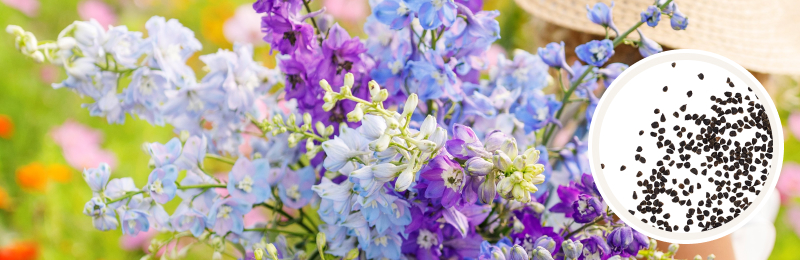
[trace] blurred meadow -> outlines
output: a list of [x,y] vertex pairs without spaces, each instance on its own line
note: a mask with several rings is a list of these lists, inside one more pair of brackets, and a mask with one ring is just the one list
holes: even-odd
[[[81,177],[82,167],[95,167],[98,160],[111,158],[113,177],[131,176],[138,183],[144,183],[150,170],[148,166],[149,155],[140,148],[144,142],[165,142],[175,135],[170,127],[155,127],[139,119],[127,117],[125,125],[109,125],[104,118],[90,116],[88,110],[80,107],[84,100],[65,89],[53,89],[49,84],[63,80],[67,75],[55,67],[36,63],[15,51],[13,37],[2,32],[0,42],[0,259],[140,259],[153,234],[146,234],[135,237],[121,237],[120,231],[101,232],[94,229],[90,219],[82,214],[83,205],[92,196]],[[133,31],[145,31],[144,22],[153,15],[175,18],[192,30],[203,44],[203,54],[232,46],[232,39],[260,39],[258,17],[252,25],[254,12],[248,7],[253,1],[189,0],[128,0],[110,1],[88,0],[2,0],[0,7],[0,25],[17,24],[43,39],[55,39],[60,31],[75,20],[95,18],[102,23],[126,25]],[[519,48],[535,53],[536,48],[550,41],[563,40],[567,45],[567,55],[574,59],[574,46],[595,37],[557,27],[538,20],[523,11],[512,1],[485,1],[486,10],[500,10],[501,39],[496,47],[498,51]],[[782,206],[775,223],[777,239],[770,259],[798,259],[797,250],[800,244],[800,167],[785,167],[784,173],[796,186],[789,185],[783,189]],[[797,77],[759,75],[779,108],[786,138],[786,162],[800,162],[800,141],[800,102]],[[312,4],[317,7],[325,5],[336,20],[352,34],[364,36],[361,27],[370,11],[366,0],[316,0]],[[270,68],[276,65],[267,45],[256,46],[256,58]],[[635,49],[629,47],[612,58],[633,63],[640,57]],[[211,252],[208,246],[200,245],[193,248],[188,258],[208,258]],[[189,62],[199,74],[203,74],[196,54]],[[96,140],[92,145],[76,147],[75,143],[82,138]],[[209,167],[219,172],[227,172],[226,166],[208,162]]]

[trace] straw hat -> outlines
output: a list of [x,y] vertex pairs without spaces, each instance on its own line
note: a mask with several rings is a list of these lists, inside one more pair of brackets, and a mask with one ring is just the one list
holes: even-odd
[[[677,0],[677,4],[682,13],[689,17],[689,27],[684,31],[674,31],[669,24],[669,17],[663,16],[659,26],[652,28],[645,25],[640,27],[645,36],[671,48],[681,48],[705,50],[719,54],[731,59],[752,71],[777,74],[800,74],[800,15],[795,14],[800,8],[800,0],[711,0],[707,1],[685,0]],[[605,31],[601,26],[593,24],[588,20],[586,6],[592,6],[599,1],[610,5],[611,0],[516,0],[517,4],[535,17],[574,30],[596,34],[604,35]],[[616,0],[613,10],[614,22],[621,32],[629,28],[640,20],[640,13],[653,4],[654,0]],[[632,33],[628,37],[638,39],[638,34]]]

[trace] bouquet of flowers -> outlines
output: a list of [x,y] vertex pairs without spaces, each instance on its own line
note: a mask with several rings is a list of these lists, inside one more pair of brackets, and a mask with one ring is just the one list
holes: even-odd
[[[613,23],[611,7],[601,3],[587,9],[587,18],[609,31],[604,40],[594,40],[575,48],[579,61],[567,65],[563,43],[550,43],[535,54],[516,49],[511,59],[501,55],[492,68],[486,52],[499,37],[498,11],[483,11],[479,0],[371,0],[372,12],[364,26],[368,39],[354,37],[303,0],[258,0],[252,7],[262,15],[261,28],[272,51],[278,52],[276,69],[270,69],[253,60],[253,46],[243,45],[200,56],[205,74],[200,81],[185,61],[202,47],[193,32],[174,19],[152,17],[146,24],[147,36],[120,26],[104,28],[96,21],[76,21],[64,29],[55,41],[39,42],[33,34],[11,24],[6,31],[15,36],[18,50],[38,62],[48,62],[65,68],[68,78],[52,87],[65,88],[94,100],[84,106],[92,115],[106,118],[109,123],[122,124],[130,114],[155,125],[170,124],[178,136],[164,143],[150,143],[143,145],[152,158],[148,182],[136,184],[131,178],[112,178],[107,165],[84,170],[83,176],[93,193],[83,210],[99,231],[117,230],[132,235],[153,229],[168,235],[152,240],[147,257],[179,258],[194,246],[207,245],[214,250],[213,258],[280,259],[672,259],[678,247],[672,244],[667,252],[658,252],[655,241],[626,226],[607,208],[594,183],[586,155],[585,133],[598,100],[598,86],[607,86],[628,66],[620,63],[606,64],[619,44],[636,46],[644,57],[662,51],[660,46],[640,33],[640,40],[625,39],[641,25],[656,26],[664,14],[676,31],[686,29],[688,19],[671,0],[658,1],[641,13],[641,22],[621,33]],[[562,148],[551,145],[567,105],[585,108],[581,127]],[[227,175],[214,175],[203,167],[207,159],[232,165]],[[257,211],[271,213],[268,221],[244,221],[247,215]]]

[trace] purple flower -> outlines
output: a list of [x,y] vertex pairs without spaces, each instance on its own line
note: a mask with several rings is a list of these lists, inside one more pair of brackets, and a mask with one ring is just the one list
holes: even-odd
[[298,13],[303,6],[303,0],[257,0],[253,5],[253,9],[258,13],[268,13],[268,15],[272,13],[276,13],[281,15],[294,14]]
[[176,196],[177,186],[175,182],[178,176],[178,169],[173,165],[167,165],[167,166],[154,169],[150,174],[148,180],[148,185],[145,189],[156,202],[160,204],[166,203]]
[[301,52],[288,55],[279,56],[277,60],[281,71],[285,74],[285,91],[286,99],[293,99],[297,100],[300,110],[309,110],[315,106],[320,100],[323,91],[320,87],[315,87],[318,82],[312,82],[309,75],[312,70],[309,68],[314,68],[313,64],[318,62],[314,54],[310,53],[303,53]]
[[[353,72],[357,82],[361,79],[362,62],[360,56],[366,49],[358,37],[351,38],[347,31],[337,24],[334,24],[328,33],[328,36],[322,44],[322,59],[316,68],[316,72],[318,79],[325,79],[333,86],[335,91],[344,83],[344,75],[348,72]],[[316,84],[319,80],[312,82]]]
[[408,26],[415,16],[416,15],[415,10],[417,10],[416,1],[394,0],[385,0],[376,6],[373,11],[376,18],[380,22],[390,26],[391,29],[398,30]]
[[598,217],[602,215],[603,211],[601,204],[598,199],[592,196],[584,194],[581,194],[576,201],[572,205],[574,212],[572,216],[574,220],[578,223],[587,223],[591,222]]
[[408,239],[405,239],[401,248],[403,253],[412,255],[421,260],[427,260],[440,259],[442,255],[441,244],[444,240],[439,223],[432,219],[421,219],[421,225],[419,228],[408,234]]
[[548,236],[544,235],[535,240],[533,244],[533,248],[541,247],[547,249],[548,251],[552,251],[555,249],[556,243],[554,239]]
[[641,22],[646,24],[651,27],[656,27],[659,22],[661,18],[661,11],[657,6],[653,5],[652,5],[648,7],[646,11],[642,12],[641,13]]
[[459,159],[464,160],[477,156],[485,158],[490,158],[491,154],[485,150],[482,144],[472,129],[467,126],[459,124],[455,124],[453,128],[453,139],[446,141],[445,147],[450,154]]
[[685,16],[678,8],[676,3],[672,1],[669,7],[669,13],[671,13],[672,14],[670,22],[671,26],[674,30],[685,30],[687,27],[689,22],[688,17]]
[[291,54],[296,50],[309,52],[314,41],[314,30],[312,26],[301,21],[297,21],[289,17],[278,15],[270,15],[262,17],[262,32],[266,34],[264,37],[264,41],[268,42],[273,50],[276,49],[283,54]]
[[109,181],[110,176],[110,172],[108,164],[102,163],[96,168],[84,169],[82,176],[89,186],[93,193],[100,193],[104,191]]
[[590,8],[587,4],[586,8],[588,12],[587,16],[589,20],[596,24],[612,29],[618,36],[619,34],[618,29],[614,24],[613,19],[612,10],[614,6],[613,0],[610,7],[604,3],[600,2],[595,4],[593,8]]
[[663,50],[661,46],[657,43],[654,41],[650,39],[645,37],[640,30],[637,29],[637,33],[638,32],[640,37],[639,48],[638,48],[640,53],[643,57],[647,57],[661,52]]
[[564,42],[563,41],[559,43],[552,42],[546,45],[545,48],[538,48],[538,54],[541,59],[545,63],[549,66],[558,69],[564,68],[567,71],[569,75],[573,75],[573,72],[569,65],[567,64],[565,56]]
[[609,234],[607,240],[611,250],[615,254],[620,254],[621,257],[635,256],[639,250],[647,248],[649,238],[627,226],[623,226],[612,230]]
[[525,249],[519,245],[514,245],[511,249],[510,253],[509,254],[508,260],[529,260],[528,254],[527,253]]
[[205,215],[198,211],[192,208],[185,203],[181,203],[175,211],[172,216],[170,221],[175,231],[183,232],[186,231],[190,231],[195,237],[199,237],[205,230]]
[[457,229],[452,226],[446,226],[441,230],[444,237],[443,248],[443,259],[475,259],[480,254],[480,244],[483,239],[481,235],[477,233],[474,229],[469,231],[464,237]]
[[233,198],[228,198],[217,201],[211,208],[208,215],[206,217],[206,225],[218,234],[224,234],[232,231],[235,234],[240,234],[243,232],[244,224],[243,216],[251,210],[250,204],[239,199]]
[[316,180],[315,172],[313,168],[309,166],[307,166],[295,172],[289,172],[283,177],[278,185],[279,195],[283,203],[288,207],[298,209],[308,204],[313,197],[314,192],[311,188]]
[[594,235],[580,241],[583,245],[583,260],[601,260],[608,256],[610,249],[608,245],[605,240],[601,237]]
[[465,182],[465,176],[464,171],[460,164],[443,155],[439,155],[430,161],[426,167],[421,170],[420,177],[430,182],[425,192],[425,197],[431,199],[441,198],[440,202],[444,208],[448,208],[452,207],[459,201]]
[[599,40],[593,40],[587,43],[580,45],[576,47],[575,51],[579,59],[585,62],[590,65],[597,67],[602,66],[614,53],[614,45],[612,41],[608,39]]
[[102,231],[112,230],[117,228],[118,224],[114,210],[106,205],[100,197],[94,197],[85,204],[83,212],[86,215],[92,217],[92,222],[95,228]]
[[[528,252],[532,252],[537,247],[534,246],[539,238],[546,236],[554,240],[555,246],[552,252],[559,252],[563,238],[554,231],[552,227],[543,227],[539,218],[534,215],[532,211],[525,210],[516,212],[515,217],[520,222],[512,224],[514,228],[512,228],[511,237],[515,242],[515,244],[523,245],[525,250]],[[522,226],[521,230],[517,229]]]
[[455,21],[457,13],[456,11],[457,7],[452,0],[426,0],[420,5],[418,13],[419,20],[422,27],[427,30],[435,29],[442,25],[449,27]]
[[171,164],[180,157],[181,151],[181,141],[177,138],[173,138],[165,144],[155,143],[151,143],[147,145],[147,149],[155,163],[156,167],[160,167],[169,164]]
[[468,8],[471,12],[476,13],[482,10],[484,0],[455,0],[455,3],[464,5],[464,6]]
[[244,157],[240,157],[233,166],[228,176],[227,189],[232,198],[240,199],[244,202],[251,204],[259,203],[271,198],[272,194],[267,178],[270,167],[269,162],[265,159],[258,159],[251,161]]
[[570,217],[575,214],[575,210],[572,206],[578,198],[580,194],[578,190],[572,187],[566,186],[559,186],[556,191],[559,198],[560,202],[554,205],[549,211],[559,213],[564,213],[566,217]]

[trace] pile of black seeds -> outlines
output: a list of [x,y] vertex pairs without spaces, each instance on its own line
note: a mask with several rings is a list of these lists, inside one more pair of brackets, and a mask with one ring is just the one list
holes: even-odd
[[[642,216],[641,221],[665,231],[707,231],[718,227],[735,219],[752,204],[754,198],[759,195],[768,175],[773,149],[772,132],[766,111],[750,88],[744,93],[737,92],[729,78],[723,83],[730,87],[721,93],[708,97],[710,106],[705,114],[687,113],[687,104],[654,110],[654,119],[645,130],[639,131],[638,135],[653,141],[662,156],[647,164],[645,157],[640,154],[643,150],[642,146],[635,147],[634,163],[644,164],[650,171],[639,171],[635,174],[640,192],[634,191],[631,197],[639,203],[634,210],[628,210],[629,214]],[[665,204],[678,205],[685,214],[685,224],[681,220],[670,222],[670,213],[664,212]],[[690,181],[689,175],[707,176],[707,183]],[[705,199],[692,201],[689,196],[697,192],[705,192]],[[698,158],[703,161],[698,165],[690,163],[690,158]],[[695,96],[689,91],[685,98],[705,98]],[[674,133],[675,139],[668,137],[667,132]],[[705,77],[701,72],[697,77],[703,81]],[[743,142],[732,140],[735,136],[737,140],[748,140]],[[700,130],[693,132],[686,127]],[[649,131],[649,138],[642,135]],[[626,166],[622,165],[620,170],[625,170]],[[661,89],[666,92],[668,87]]]

